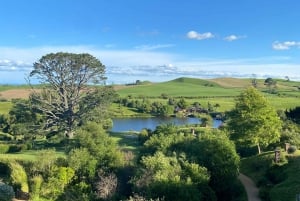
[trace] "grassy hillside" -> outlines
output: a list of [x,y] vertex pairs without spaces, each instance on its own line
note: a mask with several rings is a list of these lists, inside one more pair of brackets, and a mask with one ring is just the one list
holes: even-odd
[[[131,86],[119,85],[114,87],[118,94],[122,97],[126,97],[130,96],[134,98],[150,97],[154,101],[167,101],[162,99],[162,95],[169,97],[186,97],[189,104],[197,101],[198,102],[205,107],[209,102],[212,104],[218,104],[221,106],[217,110],[222,111],[230,110],[234,105],[234,99],[241,91],[250,86],[252,79],[225,78],[207,79],[187,78],[184,77],[173,80],[159,83],[144,82],[139,85],[129,85]],[[263,92],[270,102],[275,108],[284,110],[295,107],[299,105],[300,90],[297,88],[300,86],[300,82],[281,80],[277,80],[277,94],[272,94],[268,93],[269,89],[264,83],[264,79],[257,79],[257,85],[259,90]],[[0,98],[10,100],[13,98],[27,98],[30,92],[28,86],[22,86],[4,85],[0,87]],[[0,103],[0,114],[7,112],[7,108],[9,108],[9,103]]]
[[[232,97],[237,95],[244,89],[251,86],[251,79],[224,78],[208,79],[207,80],[194,78],[187,78],[184,77],[165,82],[159,83],[155,83],[144,85],[139,85],[127,87],[121,87],[117,88],[118,93],[122,96],[132,95],[136,97],[141,96],[159,97],[162,94],[166,94],[170,96],[177,97],[181,96],[188,97],[213,97],[230,96]],[[275,80],[277,81],[277,85],[276,89],[280,95],[289,96],[300,96],[300,90],[297,88],[300,86],[300,82],[280,80]],[[264,79],[257,79],[257,83],[258,89],[264,92],[268,92],[269,88],[264,84]]]
[[224,96],[235,96],[239,94],[242,88],[238,89],[234,88],[229,88],[219,85],[219,84],[209,80],[205,80],[193,78],[179,78],[174,80],[166,82],[158,83],[154,83],[150,85],[138,85],[134,87],[124,88],[117,91],[122,96],[126,96],[131,95],[135,97],[143,96],[156,97],[161,96],[161,94],[165,94],[169,96],[176,97],[181,97],[179,96],[188,97],[210,97],[215,96],[213,97],[219,96],[217,97]]

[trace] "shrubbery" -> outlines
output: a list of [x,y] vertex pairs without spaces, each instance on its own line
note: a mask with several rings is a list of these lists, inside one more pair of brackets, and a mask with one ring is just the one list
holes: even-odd
[[10,145],[4,144],[0,144],[0,154],[4,154],[8,152],[10,147],[8,146]]
[[297,151],[297,147],[295,146],[290,146],[287,151],[289,154],[292,154],[296,152]]
[[8,185],[4,183],[0,182],[0,201],[10,201],[14,198],[15,194],[12,186]]

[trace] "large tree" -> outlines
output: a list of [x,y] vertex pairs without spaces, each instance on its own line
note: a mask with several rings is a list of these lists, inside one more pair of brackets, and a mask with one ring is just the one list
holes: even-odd
[[43,56],[38,62],[34,63],[34,68],[30,74],[29,81],[36,80],[43,86],[43,90],[35,90],[31,95],[31,100],[37,108],[43,112],[47,119],[46,128],[55,127],[57,131],[64,131],[69,137],[73,137],[73,131],[79,121],[81,121],[91,111],[107,102],[113,94],[112,90],[107,89],[103,86],[99,88],[99,84],[104,84],[105,79],[105,66],[96,58],[88,54],[77,54],[60,52],[58,53],[53,53]]
[[266,146],[280,139],[280,134],[282,123],[279,117],[274,108],[270,105],[265,97],[256,89],[254,87],[250,87],[243,91],[239,96],[236,101],[235,108],[229,113],[229,117],[228,126],[231,133],[232,138],[236,140],[237,142],[242,143],[249,145],[256,145],[258,148],[258,152],[261,153],[261,145]]

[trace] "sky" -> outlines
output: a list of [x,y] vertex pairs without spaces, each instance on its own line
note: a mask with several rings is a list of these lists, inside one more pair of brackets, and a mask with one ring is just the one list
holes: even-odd
[[157,82],[165,81],[181,77],[210,78],[223,77],[252,78],[288,78],[292,80],[300,80],[300,74],[298,70],[300,66],[300,28],[299,24],[300,14],[300,1],[296,0],[201,0],[25,0],[1,0],[0,25],[0,84],[26,84],[26,78],[32,69],[33,64],[46,54],[59,52],[82,53],[88,53],[98,58],[106,67],[107,84],[125,84],[132,83],[138,80]]

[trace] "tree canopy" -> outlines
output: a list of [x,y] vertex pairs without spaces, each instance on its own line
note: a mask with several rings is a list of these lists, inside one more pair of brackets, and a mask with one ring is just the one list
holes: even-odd
[[231,137],[241,143],[249,145],[257,145],[259,154],[261,152],[260,148],[261,145],[266,146],[270,144],[279,140],[282,123],[278,115],[273,107],[269,104],[267,100],[258,90],[253,87],[250,87],[243,91],[237,99],[236,102],[235,107],[229,114],[228,127],[231,133]]
[[105,66],[96,58],[88,54],[82,54],[64,53],[60,52],[58,53],[53,53],[43,56],[38,62],[34,63],[34,68],[30,74],[29,79],[38,80],[40,84],[43,84],[43,89],[38,91],[36,90],[31,95],[30,99],[39,110],[43,112],[47,120],[46,128],[54,127],[60,131],[64,131],[71,137],[76,125],[84,116],[94,109],[106,102],[113,93],[111,89],[109,90],[104,87],[100,88],[97,84],[104,84],[105,79]]

